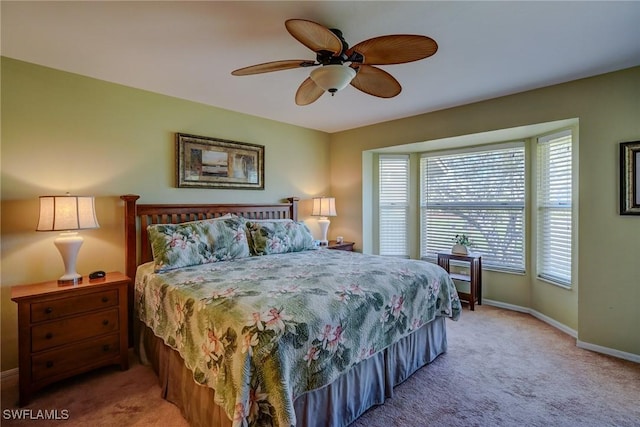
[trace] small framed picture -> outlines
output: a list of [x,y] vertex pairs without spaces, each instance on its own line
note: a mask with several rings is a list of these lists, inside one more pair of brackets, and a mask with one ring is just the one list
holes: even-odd
[[200,136],[176,133],[176,177],[177,187],[184,188],[238,189],[264,189],[264,146]]
[[620,215],[640,215],[640,141],[620,143]]

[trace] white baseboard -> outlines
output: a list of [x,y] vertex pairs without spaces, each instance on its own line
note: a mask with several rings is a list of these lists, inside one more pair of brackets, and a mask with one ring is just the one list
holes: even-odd
[[532,309],[529,311],[531,315],[563,332],[575,339],[577,339],[578,335],[577,331],[539,312]]
[[576,346],[580,348],[635,362],[640,364],[640,355],[639,355],[589,343],[579,340],[577,332],[571,328],[535,310],[529,308],[501,302],[482,298],[482,303],[488,305],[529,314],[567,334],[576,340]]
[[628,360],[633,362],[640,363],[640,355],[635,354],[626,352],[585,342],[578,339],[576,343],[577,347],[596,352],[601,353],[618,358]]
[[530,314],[530,309],[520,306],[492,300],[484,298],[482,300],[482,304],[507,309],[513,311],[521,312]]

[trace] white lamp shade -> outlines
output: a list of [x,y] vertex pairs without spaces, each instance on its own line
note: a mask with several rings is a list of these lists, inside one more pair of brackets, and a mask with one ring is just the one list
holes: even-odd
[[36,231],[63,231],[85,229],[100,228],[95,213],[95,208],[94,197],[90,196],[40,196],[40,214]]
[[312,216],[322,216],[320,217],[336,216],[335,202],[335,198],[331,197],[319,197],[313,199]]
[[334,64],[332,65],[326,65],[314,69],[310,74],[310,78],[322,89],[331,93],[334,93],[345,88],[356,75],[356,71],[351,67],[343,65]]

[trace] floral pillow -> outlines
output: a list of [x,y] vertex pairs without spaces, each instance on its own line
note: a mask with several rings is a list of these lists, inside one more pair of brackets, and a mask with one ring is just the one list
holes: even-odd
[[250,248],[253,255],[263,255],[302,251],[306,250],[315,249],[314,240],[308,227],[303,222],[273,220],[275,221],[247,221],[246,225],[249,241]]
[[177,268],[240,258],[249,257],[250,253],[244,226],[245,220],[239,217],[232,217],[228,218],[219,218],[175,224],[158,224],[150,225],[147,229],[152,249],[156,272],[162,272]]

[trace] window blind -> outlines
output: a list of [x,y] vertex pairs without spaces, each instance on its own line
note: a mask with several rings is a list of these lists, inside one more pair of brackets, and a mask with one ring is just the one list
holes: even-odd
[[437,251],[450,250],[455,234],[466,234],[473,242],[472,251],[483,254],[483,266],[512,271],[524,271],[524,230],[525,184],[524,143],[518,143],[505,148],[497,148],[481,151],[442,155],[424,155],[421,159],[421,257],[434,257]]
[[571,131],[569,130],[542,138],[538,138],[537,151],[537,202],[538,206],[537,227],[537,273],[538,277],[566,286],[571,286],[572,230],[572,138]]
[[379,155],[379,255],[408,257],[407,236],[407,221],[409,197],[409,155]]

